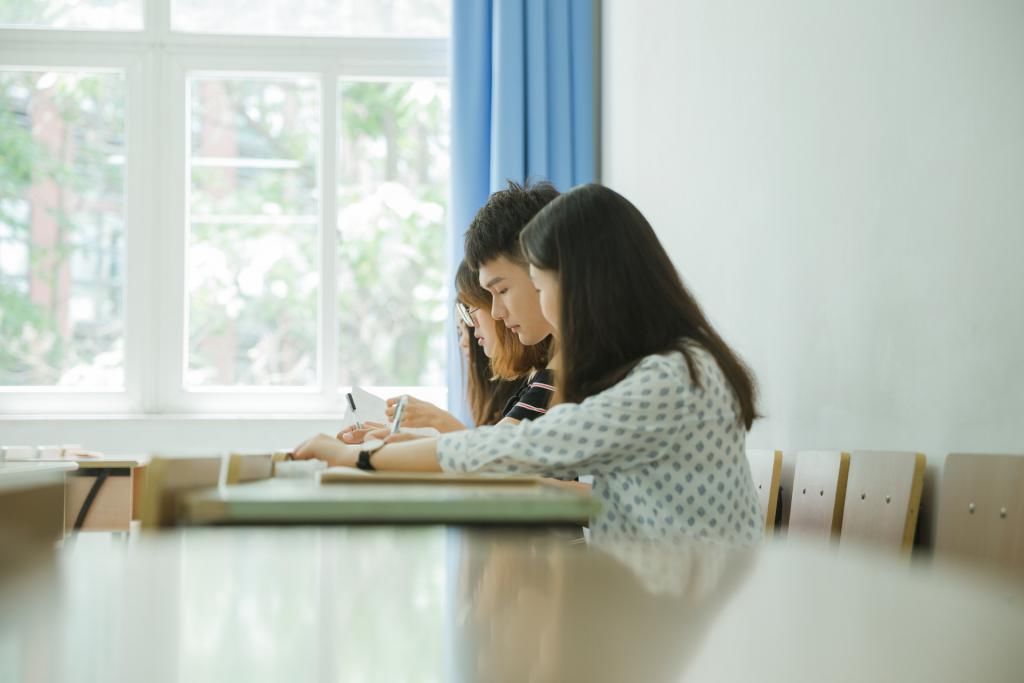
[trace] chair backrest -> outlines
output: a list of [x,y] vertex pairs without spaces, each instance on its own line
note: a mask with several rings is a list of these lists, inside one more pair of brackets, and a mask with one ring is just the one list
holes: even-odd
[[847,453],[836,451],[802,451],[797,454],[787,532],[830,539],[837,538],[842,525],[850,457]]
[[927,458],[923,454],[910,452],[882,452],[860,451],[851,454],[847,490],[840,537],[841,544],[856,541],[894,549],[907,554],[911,552],[917,521]]
[[273,475],[274,459],[274,454],[268,453],[230,453],[226,480],[228,484],[234,484],[261,480],[269,478]]
[[779,498],[783,456],[782,452],[777,450],[748,450],[747,455],[752,476],[765,520],[765,535],[770,535],[774,529]]
[[149,463],[140,517],[140,521],[142,529],[153,529],[174,526],[176,522],[178,499],[182,493],[197,489],[218,486],[224,459],[222,456],[193,456],[181,457],[153,456]]
[[939,492],[936,548],[936,557],[969,561],[978,565],[1024,574],[1024,455],[990,455],[950,454],[946,460]]

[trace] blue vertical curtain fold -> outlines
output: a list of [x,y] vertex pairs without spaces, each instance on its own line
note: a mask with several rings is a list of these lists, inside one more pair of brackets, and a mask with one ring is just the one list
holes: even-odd
[[[518,182],[548,180],[561,190],[595,180],[594,0],[453,0],[451,43],[452,130],[452,168],[448,244],[450,283],[463,256],[463,235],[476,211],[485,203],[490,193],[504,187],[509,179]],[[455,317],[451,317],[447,371],[449,407],[464,423],[471,424],[465,399],[461,354],[455,339]]]

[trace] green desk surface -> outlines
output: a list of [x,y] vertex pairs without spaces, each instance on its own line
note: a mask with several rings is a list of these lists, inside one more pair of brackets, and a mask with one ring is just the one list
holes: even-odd
[[184,524],[322,523],[479,524],[544,525],[584,525],[598,509],[598,502],[589,495],[542,484],[533,486],[489,484],[393,484],[335,483],[320,485],[310,481],[278,478],[198,491],[183,496],[179,513],[179,520]]

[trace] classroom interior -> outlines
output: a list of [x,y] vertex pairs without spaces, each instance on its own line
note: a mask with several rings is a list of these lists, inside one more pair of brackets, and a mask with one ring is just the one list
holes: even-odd
[[[1024,129],[1024,3],[1014,0],[701,2],[693,0],[231,0],[0,0],[0,682],[62,681],[1007,681],[1024,678]],[[741,446],[758,507],[758,543],[735,545],[693,535],[673,544],[637,537],[601,543],[590,524],[618,505],[585,467],[571,487],[536,474],[375,471],[296,458],[306,440],[386,416],[384,398],[416,396],[472,427],[454,279],[473,217],[506,182],[550,181],[561,193],[594,182],[621,194],[645,216],[689,291],[756,379],[758,416]]]

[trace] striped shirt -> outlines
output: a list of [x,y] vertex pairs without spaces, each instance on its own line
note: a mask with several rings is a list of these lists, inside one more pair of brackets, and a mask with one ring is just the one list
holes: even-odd
[[512,396],[506,404],[502,416],[520,420],[531,420],[546,414],[548,406],[554,394],[553,373],[547,369],[540,369],[531,378],[525,381],[516,394]]

